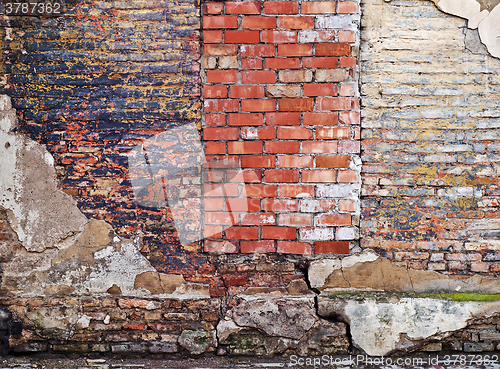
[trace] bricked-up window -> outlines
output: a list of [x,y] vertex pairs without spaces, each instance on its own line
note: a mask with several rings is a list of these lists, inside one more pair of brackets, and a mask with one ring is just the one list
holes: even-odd
[[358,239],[360,172],[360,122],[356,59],[359,42],[359,3],[352,1],[246,1],[242,2],[207,2],[202,4],[203,14],[204,121],[203,136],[207,165],[204,175],[204,251],[235,253],[271,252],[300,254],[347,253]]

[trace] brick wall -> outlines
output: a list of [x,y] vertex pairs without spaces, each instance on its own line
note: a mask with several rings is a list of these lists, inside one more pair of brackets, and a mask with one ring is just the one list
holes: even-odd
[[[362,147],[363,157],[362,247],[375,248],[395,261],[416,269],[429,269],[450,274],[469,274],[476,273],[496,275],[500,268],[498,251],[500,230],[499,209],[499,128],[498,94],[500,61],[486,54],[474,54],[465,48],[465,23],[463,19],[440,12],[432,2],[391,2],[365,0],[362,28]],[[482,49],[478,41],[475,49]]]
[[357,64],[359,5],[352,1],[265,1],[261,2],[206,2],[203,9],[204,69],[203,73],[204,123],[203,135],[208,166],[205,176],[205,251],[235,253],[271,252],[301,254],[322,253],[346,254],[358,236],[359,142],[359,104],[357,80]]

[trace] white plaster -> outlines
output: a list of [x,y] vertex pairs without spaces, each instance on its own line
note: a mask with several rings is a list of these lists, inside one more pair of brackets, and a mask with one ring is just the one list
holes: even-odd
[[480,11],[480,4],[475,0],[440,0],[436,5],[443,11],[447,13],[455,15],[469,20],[469,24],[468,27],[472,29],[476,29],[481,21],[488,16],[489,12],[486,10]]
[[359,254],[357,254],[351,255],[342,259],[342,268],[349,268],[359,263],[370,262],[377,260],[380,257],[373,251],[369,249]]
[[308,277],[310,284],[312,288],[318,288],[323,287],[325,283],[327,278],[336,270],[341,268],[341,259],[323,259],[321,260],[313,261],[310,265],[308,272]]
[[500,58],[500,5],[497,5],[491,12],[488,17],[483,20],[479,25],[478,29],[481,40],[486,46],[489,52],[494,56]]

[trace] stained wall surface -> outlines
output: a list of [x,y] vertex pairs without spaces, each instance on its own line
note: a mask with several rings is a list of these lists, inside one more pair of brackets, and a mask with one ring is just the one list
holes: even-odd
[[362,156],[363,163],[362,248],[376,248],[392,260],[415,269],[427,269],[454,274],[478,273],[495,275],[499,271],[498,254],[500,230],[499,209],[499,97],[499,73],[500,61],[489,54],[479,40],[466,25],[467,20],[440,12],[431,1],[369,1],[363,2],[361,62],[362,88]]

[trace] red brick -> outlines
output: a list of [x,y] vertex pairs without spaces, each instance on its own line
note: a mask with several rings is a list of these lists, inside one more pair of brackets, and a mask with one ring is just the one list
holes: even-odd
[[262,211],[284,212],[297,211],[298,209],[298,201],[289,199],[262,199]]
[[222,142],[223,143],[215,142],[206,142],[205,145],[205,154],[213,155],[222,154],[226,154],[226,144]]
[[251,185],[245,185],[245,190],[247,198],[248,197],[276,197],[277,193],[277,186],[275,185],[270,185],[255,184]]
[[275,106],[276,104],[274,99],[250,99],[246,100],[241,100],[241,110],[245,112],[257,112],[274,111],[276,110]]
[[203,16],[203,29],[211,29],[218,28],[222,29],[233,28],[238,28],[237,16]]
[[316,213],[320,212],[322,213],[330,211],[335,209],[336,200],[317,199],[302,199],[301,201],[300,208],[302,212],[311,213]]
[[266,141],[265,144],[265,149],[266,153],[270,153],[287,154],[299,153],[300,151],[300,142],[294,141]]
[[239,224],[238,223],[238,213],[220,212],[213,212],[205,211],[204,213],[205,223],[208,224],[231,225]]
[[316,158],[316,167],[321,168],[349,168],[351,159],[349,155],[317,155]]
[[237,55],[238,47],[238,45],[229,45],[219,44],[216,44],[212,45],[204,45],[204,54],[207,56],[218,56]]
[[259,36],[259,31],[249,30],[226,30],[225,32],[224,39],[225,43],[235,43],[239,44],[244,43],[260,43]]
[[241,167],[244,168],[275,168],[275,156],[273,155],[263,155],[259,156],[242,156],[241,159]]
[[321,182],[319,183],[330,182],[336,182],[337,171],[333,170],[312,170],[310,171],[306,171],[302,172],[302,180],[304,183]]
[[306,1],[301,4],[301,14],[319,14],[332,13],[336,13],[336,1]]
[[313,49],[312,44],[279,44],[278,47],[278,56],[312,56],[313,54]]
[[234,99],[222,99],[218,100],[205,100],[204,103],[204,108],[205,112],[234,112],[239,110],[239,105],[238,100]]
[[354,57],[341,57],[340,60],[340,67],[346,68],[350,68],[354,67],[357,63],[357,59]]
[[356,87],[354,83],[341,83],[340,86],[340,96],[354,96]]
[[339,42],[348,43],[353,43],[356,41],[356,37],[354,32],[352,31],[347,31],[343,30],[345,31],[339,31],[338,34],[338,38]]
[[203,39],[204,43],[222,43],[223,39],[223,31],[221,30],[215,30],[211,31],[203,31]]
[[224,202],[223,198],[204,198],[204,207],[206,211],[220,211],[224,210]]
[[338,152],[341,153],[359,153],[360,151],[360,141],[356,140],[345,140],[343,141],[339,141],[338,148]]
[[206,98],[210,99],[221,98],[227,98],[228,96],[227,90],[227,86],[204,86],[203,89],[203,97]]
[[261,213],[257,214],[251,213],[247,213],[240,216],[242,217],[241,224],[244,225],[276,225],[276,215],[272,213]]
[[204,177],[206,182],[217,182],[219,183],[224,181],[225,179],[225,171],[219,170],[209,170],[204,172]]
[[277,241],[277,252],[280,253],[297,254],[301,254],[310,255],[312,252],[312,248],[311,244],[303,242],[283,241]]
[[264,86],[231,86],[230,88],[231,98],[263,98],[265,97]]
[[319,43],[315,45],[315,56],[347,56],[351,55],[351,46],[346,43]]
[[241,57],[271,57],[275,56],[275,45],[241,45],[240,48]]
[[314,98],[296,98],[294,99],[278,99],[278,111],[310,111],[314,110]]
[[232,168],[237,168],[238,166],[238,157],[236,156],[222,155],[216,156],[218,155],[208,155],[204,158],[206,159],[206,163],[205,163],[207,168],[216,168],[214,169],[221,168],[227,169]]
[[278,166],[284,168],[282,167],[297,168],[309,168],[313,167],[313,157],[308,155],[304,156],[282,155],[278,157]]
[[254,241],[246,242],[248,241],[243,241],[240,243],[241,247],[241,252],[244,253],[270,253],[275,252],[275,248],[274,241],[268,240],[263,240],[259,241]]
[[205,184],[204,187],[204,196],[207,197],[211,197],[234,196],[238,196],[239,192],[238,188],[238,184],[226,184],[223,186],[221,186],[217,184]]
[[303,86],[303,90],[304,96],[336,96],[337,94],[337,87],[335,84],[323,83],[312,83],[308,84],[304,84]]
[[287,213],[285,214],[281,214],[279,215],[278,224],[281,226],[289,226],[293,227],[296,226],[312,226],[313,224],[313,215],[311,214],[293,213]]
[[287,113],[280,112],[276,113],[267,113],[266,116],[266,124],[269,125],[300,125],[300,117],[301,119],[300,113]]
[[228,125],[233,126],[259,126],[263,124],[263,114],[257,113],[229,113]]
[[207,238],[215,238],[219,239],[222,238],[222,233],[223,227],[221,226],[215,226],[205,225],[204,228],[204,237]]
[[232,140],[238,140],[238,128],[232,128],[212,127],[208,127],[203,130],[203,136],[204,140],[225,140],[223,141]]
[[221,3],[215,2],[213,3],[206,3],[205,6],[205,14],[220,14],[223,12],[224,8],[224,3]]
[[314,248],[315,254],[325,254],[329,253],[334,254],[349,254],[349,242],[347,241],[333,241],[331,242],[315,242],[314,244]]
[[299,9],[298,2],[292,1],[265,1],[264,4],[264,14],[297,14]]
[[262,170],[227,170],[226,173],[227,180],[230,182],[256,183],[260,183],[262,178]]
[[247,70],[250,69],[262,69],[263,67],[263,63],[262,59],[243,59],[241,60],[242,64],[242,68]]
[[279,28],[290,29],[314,29],[314,17],[310,16],[280,16],[278,19]]
[[226,14],[260,14],[261,5],[260,2],[226,2]]
[[298,170],[266,170],[264,174],[265,182],[272,183],[282,183],[299,182],[299,174]]
[[279,127],[278,130],[278,137],[279,139],[290,140],[298,140],[309,139],[313,138],[313,134],[312,130],[304,127]]
[[262,142],[258,141],[231,141],[227,143],[228,147],[228,154],[257,154],[262,153]]
[[145,324],[141,323],[131,323],[129,322],[123,326],[123,329],[128,330],[144,330],[145,328]]
[[343,199],[341,200],[339,200],[339,211],[354,212],[356,209],[356,205],[354,201],[353,200]]
[[279,31],[269,30],[271,31],[264,30],[266,31],[262,31],[262,42],[269,43],[296,43],[297,41],[297,33],[294,31]]
[[321,226],[340,226],[351,225],[351,215],[349,214],[321,214],[316,217],[318,223],[317,224]]
[[304,195],[309,195],[310,197],[314,197],[315,195],[315,186],[313,185],[301,185],[282,184],[280,187],[279,196],[282,197],[304,197]]
[[317,110],[351,110],[353,107],[353,99],[349,97],[334,97],[330,98],[317,98]]
[[317,127],[316,130],[316,138],[319,139],[343,139],[350,138],[351,136],[351,131],[349,127]]
[[353,14],[357,13],[358,9],[357,5],[355,2],[351,1],[339,1],[338,3],[338,7],[337,12],[340,14]]
[[241,138],[244,139],[248,140],[255,139],[265,140],[274,139],[276,136],[276,129],[273,127],[264,127],[260,128],[248,127],[242,127],[241,130]]
[[279,71],[279,78],[280,82],[289,83],[311,82],[312,80],[312,75],[311,71],[303,70],[285,70],[283,71]]
[[306,68],[329,68],[327,69],[337,68],[338,64],[338,58],[334,57],[305,57],[307,58],[303,58],[303,67]]
[[288,240],[292,240],[296,239],[296,228],[279,227],[267,226],[263,226],[262,229],[262,238],[265,239],[275,239]]
[[304,141],[302,144],[302,152],[305,153],[320,153],[318,154],[327,153],[336,153],[337,151],[337,142],[325,141]]
[[243,211],[245,212],[250,211],[260,211],[260,199],[250,199],[232,198],[228,198],[226,202],[226,210],[231,212],[236,211],[236,212]]
[[242,28],[247,29],[272,29],[276,28],[276,17],[254,16],[246,16],[248,17],[243,17],[242,22]]
[[230,83],[237,82],[238,78],[237,71],[231,70],[209,70],[206,72],[207,82],[210,83]]
[[222,277],[224,281],[224,285],[227,287],[234,286],[244,286],[248,285],[249,281],[248,276],[245,272],[244,274],[240,273],[234,274],[236,273],[233,273],[229,274],[223,274]]
[[314,31],[304,30],[306,31],[301,31],[299,35],[299,41],[302,42],[331,42],[335,41],[336,36],[336,32],[334,31]]
[[360,123],[360,113],[358,112],[342,112],[340,113],[339,114],[339,120],[341,124],[346,124],[359,125]]
[[256,227],[233,227],[235,226],[228,228],[225,230],[226,238],[229,239],[238,239],[243,240],[258,239],[258,228]]
[[276,82],[276,71],[241,71],[241,79],[242,83],[247,84],[262,84],[266,83],[273,84]]
[[355,171],[351,170],[344,170],[338,172],[338,177],[337,181],[340,183],[353,183],[357,182],[358,178],[358,174]]
[[299,69],[300,67],[300,59],[298,58],[266,58],[265,61],[265,65],[267,69]]
[[225,126],[226,124],[226,115],[224,114],[205,114],[205,119],[207,126]]

